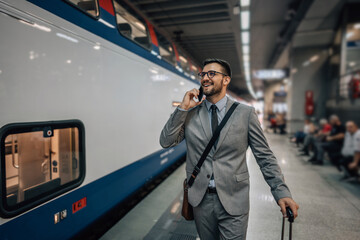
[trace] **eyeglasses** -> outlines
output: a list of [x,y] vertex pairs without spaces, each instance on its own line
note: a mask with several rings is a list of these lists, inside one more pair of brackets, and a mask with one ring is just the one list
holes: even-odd
[[198,77],[201,79],[203,79],[205,76],[206,74],[210,80],[211,79],[218,73],[219,74],[225,75],[223,76],[227,76],[229,75],[220,72],[214,71],[209,71],[207,72],[202,72],[198,73]]

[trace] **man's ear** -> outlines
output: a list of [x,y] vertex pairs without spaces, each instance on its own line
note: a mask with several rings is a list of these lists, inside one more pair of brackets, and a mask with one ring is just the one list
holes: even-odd
[[224,83],[227,85],[229,85],[229,84],[231,80],[232,79],[228,76],[227,75],[224,79]]

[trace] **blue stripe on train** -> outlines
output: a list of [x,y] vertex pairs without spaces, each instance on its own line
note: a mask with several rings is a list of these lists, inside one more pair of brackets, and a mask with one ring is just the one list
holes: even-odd
[[115,17],[100,7],[100,15],[101,19],[114,26],[116,28],[111,28],[107,26],[101,22],[87,15],[64,1],[54,1],[32,0],[28,0],[28,1],[70,22],[109,41],[130,51],[162,67],[184,78],[197,84],[199,84],[199,82],[188,77],[182,72],[179,72],[174,66],[169,63],[158,58],[154,55],[148,50],[144,48],[132,41],[122,36],[119,32],[116,26],[116,21]]
[[[0,238],[3,239],[67,239],[73,236],[125,199],[145,184],[149,180],[155,177],[160,173],[169,167],[185,155],[186,149],[185,141],[173,148],[160,150],[146,157],[99,179],[58,198],[18,217],[11,221],[0,226]],[[87,198],[87,206],[73,214],[72,211],[72,204],[85,197]],[[57,224],[54,224],[54,214],[65,209],[67,210],[68,217]]]

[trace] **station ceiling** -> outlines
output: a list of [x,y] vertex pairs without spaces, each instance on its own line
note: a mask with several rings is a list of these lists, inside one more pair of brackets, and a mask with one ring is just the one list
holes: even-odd
[[[245,80],[242,57],[241,38],[240,15],[234,10],[240,5],[239,0],[133,0],[129,2],[149,19],[157,27],[200,65],[204,59],[211,57],[226,59],[232,65],[233,75],[230,90],[244,99],[251,99]],[[251,70],[274,68],[284,68],[289,67],[289,54],[290,44],[294,47],[329,46],[333,40],[335,32],[344,0],[252,0],[250,7],[250,62]],[[264,85],[261,80],[252,79],[252,84],[255,91],[263,89]]]

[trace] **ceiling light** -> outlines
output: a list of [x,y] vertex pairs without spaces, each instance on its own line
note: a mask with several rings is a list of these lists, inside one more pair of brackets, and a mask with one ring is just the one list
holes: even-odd
[[305,67],[310,65],[310,61],[305,61],[305,63],[304,61],[302,65]]
[[182,56],[178,57],[181,58],[179,59],[185,63],[187,63],[187,60]]
[[248,11],[242,11],[241,14],[241,26],[242,30],[248,30],[250,26],[250,12]]
[[350,67],[352,67],[356,65],[356,62],[350,62],[348,63]]
[[250,49],[249,45],[243,45],[242,48],[243,54],[249,54],[250,53]]
[[250,63],[248,62],[244,62],[244,68],[245,68],[249,69],[250,67]]
[[310,62],[314,62],[318,60],[319,56],[318,55],[314,55],[314,56],[310,58]]
[[250,5],[250,0],[241,0],[241,7],[246,7]]
[[347,39],[351,38],[354,34],[354,32],[352,31],[348,31],[350,32],[346,33],[346,37]]
[[240,13],[240,8],[237,4],[237,6],[234,6],[233,9],[233,14],[235,15],[239,15]]
[[246,32],[242,32],[242,37],[241,35],[242,39],[242,44],[249,44],[250,40],[250,35],[248,31],[244,31]]
[[246,54],[247,55],[243,55],[243,61],[245,62],[249,62],[250,60],[250,56]]

